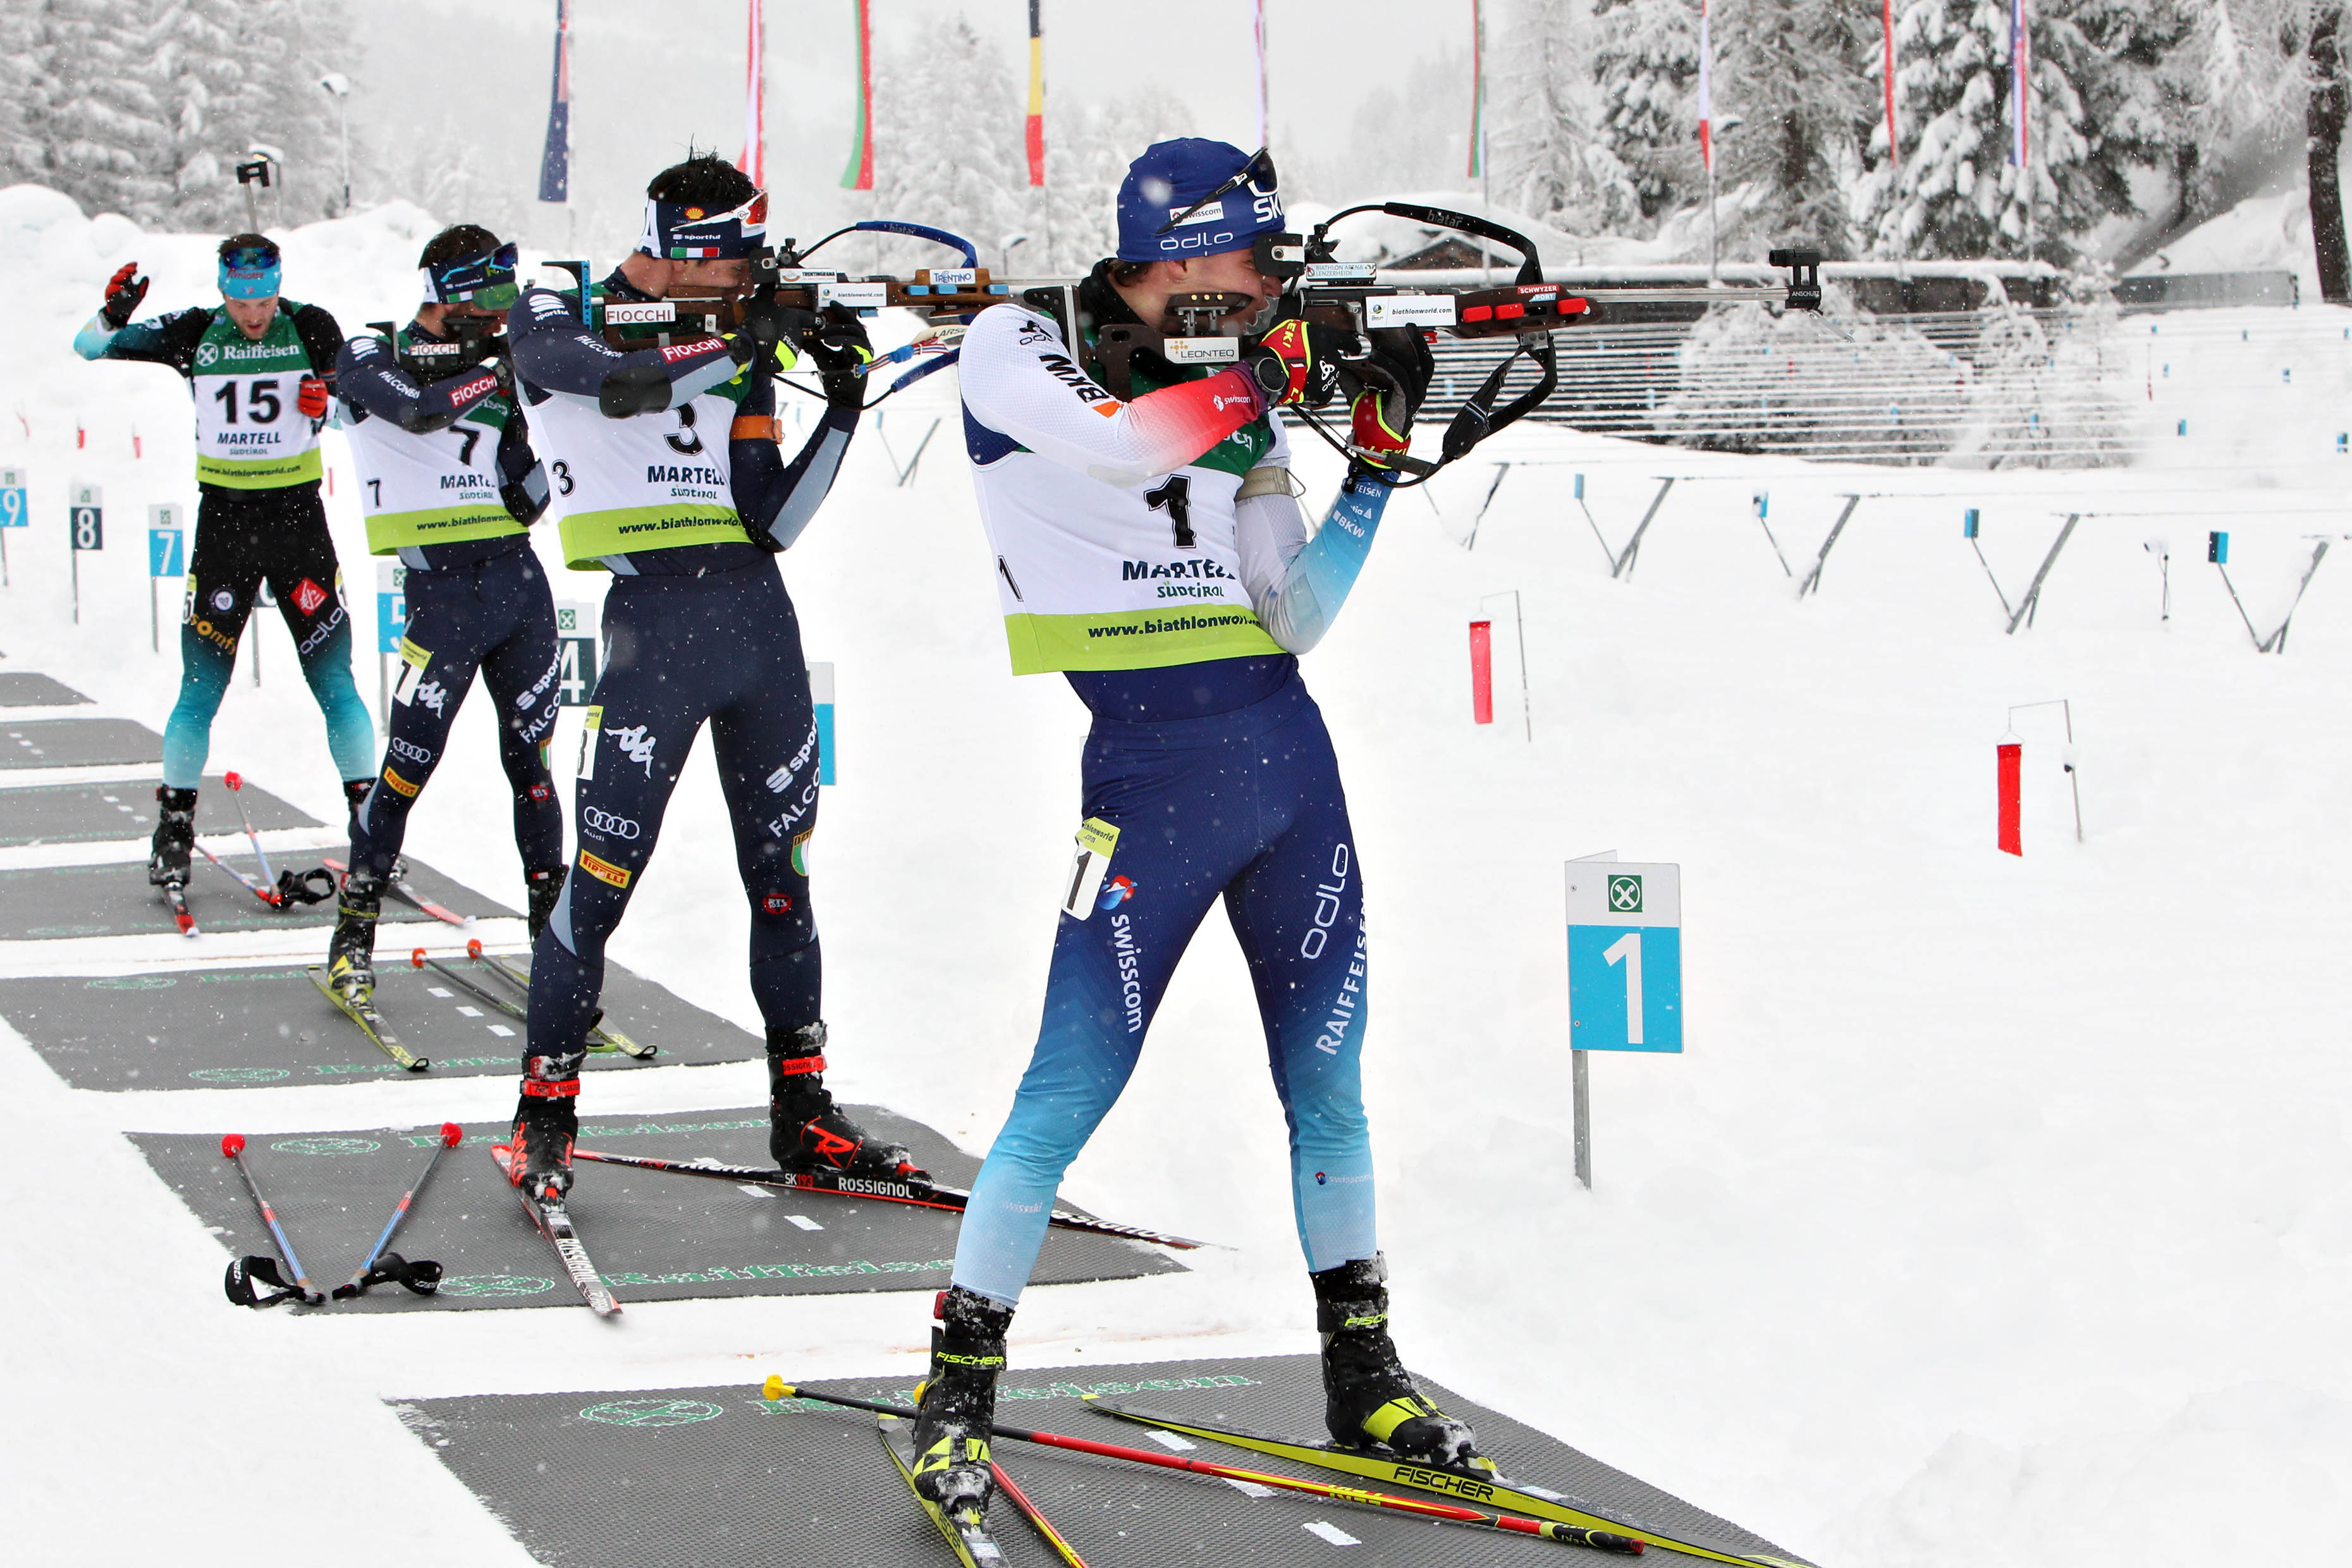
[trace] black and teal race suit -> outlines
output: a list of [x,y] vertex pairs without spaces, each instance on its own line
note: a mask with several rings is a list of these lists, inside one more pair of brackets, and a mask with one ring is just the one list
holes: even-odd
[[208,752],[211,724],[229,684],[241,636],[262,584],[267,582],[296,645],[303,674],[325,718],[331,752],[341,780],[364,780],[373,765],[373,730],[352,677],[350,620],[339,566],[319,494],[323,465],[316,440],[322,422],[299,412],[299,384],[307,377],[331,378],[341,335],[331,315],[319,307],[285,300],[263,338],[248,341],[221,308],[197,308],[112,329],[95,317],[74,340],[81,357],[166,363],[189,382],[197,425],[199,506],[182,615],[183,683],[163,737],[163,783],[173,789],[198,788]]

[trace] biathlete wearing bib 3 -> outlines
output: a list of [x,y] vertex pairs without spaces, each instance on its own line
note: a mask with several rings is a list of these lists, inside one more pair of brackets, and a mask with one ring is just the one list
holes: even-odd
[[[452,331],[437,333],[414,321],[389,340],[373,334],[349,340],[337,361],[339,399],[359,479],[371,552],[403,562],[407,615],[385,751],[373,786],[359,806],[329,964],[330,982],[349,991],[371,988],[374,921],[404,838],[406,818],[436,768],[478,668],[494,703],[533,938],[559,892],[564,866],[562,815],[547,763],[547,746],[559,709],[557,632],[550,587],[526,531],[547,505],[548,489],[522,414],[502,389],[501,363]],[[504,257],[503,304],[516,299],[512,252],[484,229],[464,225],[428,242],[420,263],[430,296],[426,309],[445,329],[457,309],[469,325],[503,328],[504,318],[470,309],[483,289],[452,287],[451,277],[479,283],[481,248]],[[464,367],[436,377],[436,358]]]
[[352,678],[350,627],[339,567],[319,494],[322,467],[318,440],[341,331],[326,310],[278,298],[276,249],[229,252],[220,262],[224,292],[230,300],[275,300],[275,312],[258,337],[240,330],[225,304],[129,322],[146,281],[118,273],[105,307],[77,334],[74,346],[82,358],[164,363],[188,380],[195,421],[199,502],[183,609],[181,689],[164,730],[159,821],[149,876],[158,883],[186,880],[195,796],[208,755],[210,726],[231,680],[241,637],[262,583],[267,582],[294,641],[304,677],[325,719],[330,752],[351,801],[365,791],[374,759],[373,729]]
[[[828,398],[812,436],[788,467],[780,452],[772,367],[795,362],[794,349],[696,334],[658,347],[673,330],[653,321],[618,329],[648,347],[619,349],[583,324],[577,295],[531,289],[509,316],[514,363],[549,474],[566,562],[615,574],[604,609],[604,665],[584,726],[575,795],[578,848],[555,910],[533,949],[525,1090],[518,1112],[515,1171],[536,1186],[567,1187],[579,1067],[602,991],[605,945],[649,861],[667,802],[698,730],[708,721],[751,914],[750,982],[767,1028],[775,1156],[781,1165],[896,1171],[908,1163],[905,1150],[872,1141],[834,1108],[822,1079],[821,951],[810,900],[806,850],[816,823],[819,765],[814,716],[794,609],[770,555],[793,544],[833,484],[859,418],[863,332],[849,316],[825,329],[840,344],[803,342],[824,379]],[[656,178],[641,258],[740,258],[757,239],[761,198],[733,167],[705,158]],[[596,301],[654,306],[656,296],[630,283],[627,263],[592,290]]]
[[[1125,1088],[1171,973],[1203,917],[1221,900],[1249,966],[1274,1081],[1288,1126],[1295,1218],[1318,1302],[1330,1430],[1343,1443],[1380,1442],[1422,1463],[1479,1464],[1470,1431],[1422,1401],[1390,1344],[1359,1063],[1368,1005],[1360,869],[1331,742],[1293,656],[1314,646],[1354,584],[1391,490],[1360,463],[1312,542],[1293,495],[1286,436],[1266,410],[1293,367],[1184,368],[1138,351],[1132,400],[1123,402],[1091,375],[1069,326],[1010,302],[981,312],[963,341],[960,363],[965,435],[1015,673],[1062,671],[1094,715],[1083,758],[1082,848],[1064,892],[1036,1049],[970,1194],[915,1435],[918,1489],[949,1510],[986,1507],[987,1443],[1006,1329],[1034,1263],[1062,1175]],[[1250,247],[1255,233],[1281,226],[1270,169],[1220,142],[1157,144],[1132,169],[1121,198],[1121,260],[1160,259],[1150,242],[1217,192],[1247,185],[1263,218],[1212,248]],[[1120,287],[1147,271],[1100,264],[1076,299],[1082,331],[1139,319]],[[1248,273],[1163,287],[1223,290],[1262,280]]]

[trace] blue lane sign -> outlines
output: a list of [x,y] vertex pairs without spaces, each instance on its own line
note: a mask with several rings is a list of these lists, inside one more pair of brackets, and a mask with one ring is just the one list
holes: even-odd
[[150,576],[155,578],[177,578],[185,575],[184,534],[182,530],[184,508],[181,502],[152,503],[149,510]]
[[0,468],[0,528],[22,528],[29,526],[29,514],[23,470],[14,468]]
[[1580,1050],[1621,1050],[1678,1053],[1683,1049],[1679,877],[1677,865],[1584,860],[1567,865],[1569,973],[1572,1047]]
[[810,663],[807,667],[819,745],[819,784],[832,787],[837,783],[835,714],[835,668],[831,662]]
[[379,561],[377,564],[379,654],[396,654],[400,652],[405,627],[404,582],[406,567],[395,561]]

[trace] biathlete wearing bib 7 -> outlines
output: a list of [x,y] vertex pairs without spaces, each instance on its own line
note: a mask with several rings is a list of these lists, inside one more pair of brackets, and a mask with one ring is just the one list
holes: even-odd
[[[857,424],[856,408],[829,405],[789,467],[777,446],[773,384],[763,369],[740,367],[721,340],[701,336],[660,347],[657,322],[643,328],[647,348],[616,349],[582,321],[577,294],[531,289],[509,313],[512,357],[543,462],[566,561],[615,574],[604,610],[604,665],[584,729],[575,795],[578,847],[554,914],[534,947],[526,1078],[533,1083],[572,1083],[601,994],[605,946],[650,858],[668,798],[700,726],[709,721],[751,916],[750,981],[773,1047],[813,1032],[821,1044],[821,956],[805,868],[818,798],[815,723],[795,616],[771,554],[793,543],[831,487]],[[596,301],[652,303],[616,271],[593,291]],[[791,1060],[822,1056],[793,1047]]]
[[350,340],[337,360],[337,384],[373,553],[397,556],[405,564],[406,622],[385,753],[372,788],[355,814],[351,866],[388,877],[404,842],[406,818],[446,750],[449,731],[478,670],[497,709],[501,762],[512,793],[513,826],[530,891],[553,884],[563,865],[562,817],[547,763],[546,746],[559,710],[556,626],[550,587],[528,539],[528,525],[546,509],[547,489],[522,413],[503,392],[495,366],[485,363],[422,384],[400,356],[447,342],[413,322],[389,342],[373,334]]
[[[1357,1069],[1367,999],[1360,868],[1328,734],[1291,656],[1314,645],[1347,595],[1376,529],[1389,489],[1369,474],[1352,479],[1312,543],[1291,491],[1287,442],[1247,374],[1139,363],[1138,386],[1157,388],[1122,404],[1089,375],[1055,321],[1009,303],[982,311],[963,341],[961,366],[964,426],[1015,671],[1063,670],[1095,715],[1083,762],[1082,857],[1060,918],[1036,1052],[973,1188],[956,1253],[955,1284],[1009,1307],[1026,1283],[1061,1175],[1124,1088],[1169,978],[1200,921],[1221,898],[1250,965],[1275,1080],[1290,1128],[1295,1220],[1310,1271],[1375,1255],[1370,1155]],[[1136,320],[1099,268],[1078,294],[1081,315],[1099,323]]]
[[228,685],[242,633],[261,583],[268,581],[296,645],[304,676],[324,715],[338,775],[347,783],[367,779],[374,759],[373,730],[352,678],[349,627],[341,575],[318,492],[322,468],[317,436],[324,418],[302,412],[303,383],[331,377],[341,334],[330,312],[282,298],[268,329],[258,341],[248,341],[223,308],[198,308],[113,329],[97,316],[75,338],[80,356],[167,364],[189,381],[195,423],[200,500],[183,615],[181,692],[164,731],[163,772],[166,790],[194,791],[208,754],[210,725]]

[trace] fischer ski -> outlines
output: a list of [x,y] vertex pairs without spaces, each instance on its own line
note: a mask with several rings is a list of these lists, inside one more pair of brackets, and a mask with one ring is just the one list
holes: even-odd
[[[961,1213],[968,1204],[969,1191],[913,1176],[894,1180],[849,1176],[828,1171],[806,1172],[743,1166],[706,1160],[697,1163],[593,1152],[574,1146],[572,1159],[806,1193],[828,1194],[847,1198],[886,1201]],[[1056,1208],[1048,1212],[1051,1226],[1139,1241],[1182,1249],[1196,1249],[1210,1244],[1106,1220],[1099,1220]]]
[[[460,915],[440,904],[421,899],[405,889],[401,879],[405,867],[395,865],[394,876],[387,879],[384,893],[409,907],[437,921],[463,928],[471,927],[475,922],[473,917]],[[332,858],[324,858],[321,866],[340,879],[347,870],[345,864]]]
[[159,890],[170,910],[175,925],[182,935],[191,938],[200,935],[187,902],[184,884],[174,882],[160,884]]
[[996,1568],[1009,1561],[987,1530],[982,1517],[975,1508],[952,1516],[916,1489],[911,1426],[896,1416],[877,1417],[882,1443],[918,1502],[940,1531],[963,1568]]
[[[657,1054],[658,1047],[640,1044],[624,1035],[603,1026],[600,1014],[598,1023],[592,1025],[589,1047],[590,1051],[616,1051],[637,1059],[650,1059]],[[467,950],[468,958],[517,990],[527,1004],[530,988],[529,975],[513,968],[503,958],[484,952],[479,938],[468,940]],[[477,989],[477,994],[487,994]]]
[[1223,1443],[1329,1470],[1491,1506],[1711,1560],[1755,1568],[1808,1568],[1799,1561],[1748,1552],[1730,1542],[1701,1533],[1662,1527],[1603,1511],[1600,1505],[1530,1483],[1506,1479],[1498,1475],[1404,1462],[1379,1449],[1346,1447],[1333,1443],[1259,1433],[1245,1428],[1217,1426],[1128,1405],[1089,1393],[1085,1401],[1100,1413],[1139,1425]]
[[306,971],[319,991],[373,1043],[404,1069],[419,1073],[431,1068],[430,1060],[412,1053],[385,1026],[372,1001],[346,996],[329,983],[322,966],[311,965]]
[[[622,1307],[604,1284],[579,1238],[563,1202],[533,1195],[517,1188],[517,1194],[530,1218],[556,1252],[572,1283],[588,1307],[599,1316],[609,1319],[621,1315]],[[506,1144],[490,1145],[490,1155],[503,1176],[511,1184],[511,1149]]]

